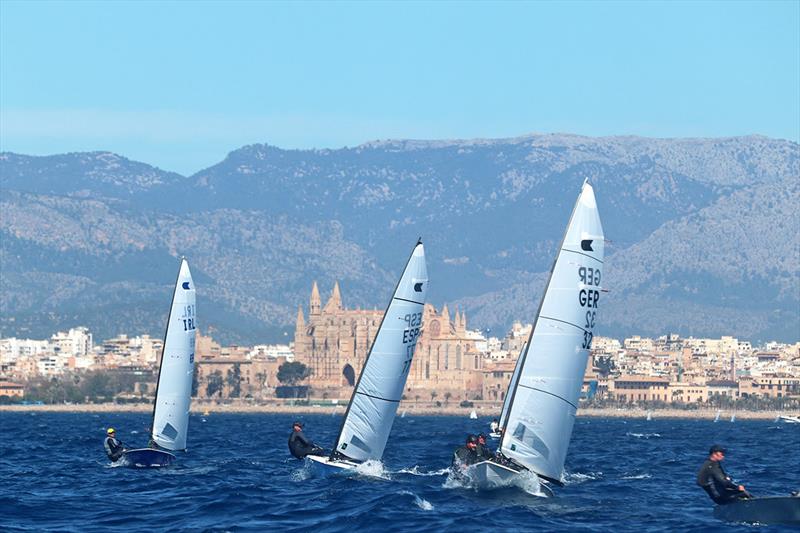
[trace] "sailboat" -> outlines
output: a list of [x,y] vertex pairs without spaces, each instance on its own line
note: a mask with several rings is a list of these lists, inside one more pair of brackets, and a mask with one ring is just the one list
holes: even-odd
[[719,420],[721,415],[721,410],[718,410],[714,419],[714,421],[715,423],[720,421]]
[[196,298],[195,289],[187,261],[182,258],[174,291],[166,329],[157,383],[152,422],[150,447],[146,448],[127,450],[120,459],[125,466],[145,467],[166,466],[172,463],[176,458],[170,451],[186,450],[189,412],[194,365],[196,322]]
[[736,421],[736,413],[734,413],[731,415],[730,422],[733,423]]
[[381,460],[410,369],[421,327],[428,282],[424,248],[420,239],[414,248],[388,305],[353,392],[339,433],[330,456],[306,456],[311,460],[329,467],[341,469],[351,469],[368,460]]
[[648,411],[646,416],[646,420],[648,421],[652,421],[652,411]]
[[601,286],[604,252],[604,237],[593,189],[587,179],[583,185],[557,253],[528,341],[518,363],[518,376],[512,382],[507,394],[508,400],[507,412],[501,421],[501,436],[497,459],[476,463],[466,471],[469,478],[480,489],[507,485],[522,475],[534,474],[541,481],[562,485],[563,468],[595,327]]
[[473,420],[479,419],[478,418],[478,416],[476,410],[473,409],[470,413],[469,418]]

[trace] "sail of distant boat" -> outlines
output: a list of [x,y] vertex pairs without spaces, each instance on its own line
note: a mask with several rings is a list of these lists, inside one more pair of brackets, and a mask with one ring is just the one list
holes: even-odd
[[403,272],[382,320],[355,387],[333,450],[330,457],[309,456],[309,459],[322,463],[347,462],[359,463],[364,461],[381,459],[404,389],[421,329],[428,279],[423,245],[420,240],[415,246]]
[[[565,458],[571,435],[579,397],[596,323],[601,289],[604,252],[604,235],[592,186],[586,180],[575,205],[551,271],[529,339],[518,363],[519,375],[508,392],[508,414],[501,424],[502,434],[499,451],[517,467],[530,470],[542,479],[561,484]],[[493,469],[493,464],[482,463],[489,469]]]
[[718,410],[715,417],[714,422],[718,422],[720,418],[721,414],[721,412],[722,411]]
[[127,462],[136,466],[161,466],[171,463],[175,456],[161,450],[177,451],[186,449],[191,391],[194,368],[196,321],[196,297],[194,283],[186,260],[182,258],[170,307],[158,375],[151,430],[151,448],[130,450],[123,455]]

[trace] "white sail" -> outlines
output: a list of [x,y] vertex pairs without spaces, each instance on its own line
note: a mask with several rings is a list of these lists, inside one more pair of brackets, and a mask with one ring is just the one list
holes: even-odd
[[523,345],[518,356],[512,376],[504,400],[499,421],[499,425],[501,428],[506,427],[506,423],[508,418],[508,410],[512,393],[516,387],[522,365],[524,352],[527,346],[527,342],[523,344]]
[[342,455],[355,461],[376,460],[381,458],[401,399],[422,324],[422,318],[428,282],[423,244],[417,242],[385,313],[353,393],[334,451],[334,456]]
[[500,448],[504,455],[543,478],[560,482],[596,321],[603,267],[604,237],[592,186],[585,182],[572,214],[548,281],[522,362],[519,379],[514,389],[508,392],[512,395]]
[[194,365],[196,321],[196,301],[195,288],[187,262],[184,258],[181,262],[168,320],[157,386],[151,439],[160,447],[170,450],[182,450],[186,448],[186,444]]

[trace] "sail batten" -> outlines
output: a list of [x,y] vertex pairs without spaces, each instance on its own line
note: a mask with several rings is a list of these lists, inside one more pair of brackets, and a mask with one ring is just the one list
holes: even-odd
[[403,392],[422,325],[422,317],[428,282],[423,244],[419,241],[415,246],[388,305],[355,387],[331,456],[341,455],[354,461],[379,460],[382,456]]
[[503,432],[500,448],[502,454],[544,478],[558,480],[562,477],[564,464],[596,322],[600,299],[605,242],[592,186],[584,182],[553,264],[528,342],[520,357],[508,394],[508,407],[501,425]]
[[186,260],[182,259],[175,287],[167,324],[158,377],[151,435],[151,439],[158,447],[170,450],[184,450],[186,446],[189,412],[194,366],[196,323],[196,296],[193,280]]

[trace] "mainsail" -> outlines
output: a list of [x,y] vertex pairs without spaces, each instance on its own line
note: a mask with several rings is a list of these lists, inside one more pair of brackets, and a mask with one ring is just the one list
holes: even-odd
[[584,182],[552,269],[526,349],[521,357],[519,380],[514,388],[509,390],[508,420],[502,426],[503,430],[500,451],[516,463],[551,481],[560,482],[594,330],[601,288],[604,244],[604,237],[592,186]]
[[499,425],[502,428],[506,427],[506,423],[508,418],[510,402],[513,392],[517,385],[525,351],[527,346],[527,341],[522,347],[513,371],[510,383],[505,396],[500,416]]
[[170,450],[182,450],[186,448],[186,443],[194,364],[196,321],[196,300],[195,289],[187,261],[182,258],[173,296],[166,331],[157,385],[151,437],[154,443],[160,447]]
[[382,457],[410,369],[421,326],[428,281],[423,244],[419,241],[415,246],[385,313],[351,398],[339,436],[332,454],[332,459],[341,456],[357,461],[378,460]]

